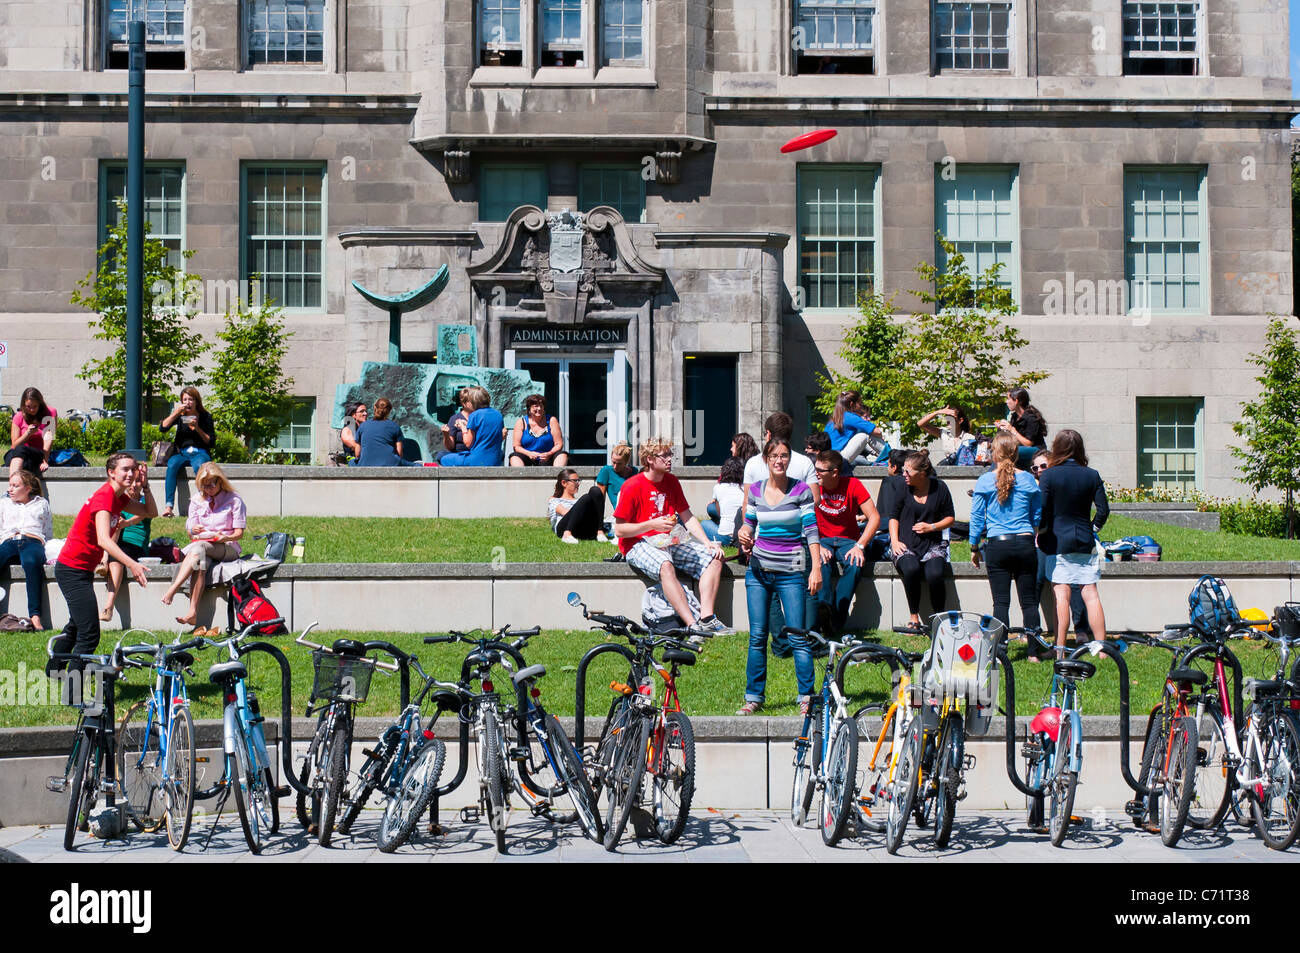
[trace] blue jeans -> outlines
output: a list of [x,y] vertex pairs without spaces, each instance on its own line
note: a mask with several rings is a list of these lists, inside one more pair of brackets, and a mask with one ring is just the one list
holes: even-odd
[[[823,584],[818,596],[819,601],[830,609],[832,622],[838,631],[842,631],[847,622],[851,604],[862,567],[848,563],[846,556],[858,540],[838,537],[823,537],[821,541],[823,552],[830,551],[833,557],[832,561],[823,565]],[[840,573],[838,581],[832,587],[830,570],[833,565],[839,565]],[[815,615],[815,606],[810,599],[809,613]]]
[[[745,701],[765,701],[769,602],[773,593],[779,596],[785,619],[796,621],[803,620],[807,586],[803,573],[767,572],[751,560],[746,576],[746,589],[750,636],[746,676]],[[789,641],[793,652],[798,692],[802,696],[811,696],[814,689],[813,659],[805,636],[790,634]]]
[[27,595],[28,617],[41,616],[42,592],[44,581],[45,552],[43,544],[29,537],[18,539],[9,539],[0,544],[0,567],[5,567],[12,562],[19,562],[24,572]]
[[164,497],[165,506],[175,506],[175,492],[178,479],[184,472],[187,466],[191,467],[196,474],[202,464],[211,461],[210,455],[204,450],[195,447],[191,447],[179,451],[168,459],[166,466]]
[[709,540],[715,541],[724,546],[730,546],[734,544],[734,537],[729,535],[720,535],[718,531],[718,525],[716,521],[707,518],[701,521],[701,526]]

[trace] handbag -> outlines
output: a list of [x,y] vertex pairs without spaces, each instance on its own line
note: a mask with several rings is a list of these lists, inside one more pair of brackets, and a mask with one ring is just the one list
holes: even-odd
[[164,466],[167,462],[176,452],[175,442],[168,440],[154,442],[151,447],[150,454],[152,466]]
[[283,562],[287,555],[293,539],[292,535],[284,532],[271,532],[266,534],[253,537],[257,540],[265,539],[267,543],[264,553],[264,560],[274,562]]

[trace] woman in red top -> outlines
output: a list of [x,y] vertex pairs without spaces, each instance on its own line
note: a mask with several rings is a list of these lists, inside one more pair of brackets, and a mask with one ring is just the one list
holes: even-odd
[[[55,565],[55,577],[69,610],[69,620],[52,647],[55,653],[92,653],[97,648],[101,632],[97,601],[93,586],[94,572],[105,552],[124,565],[141,587],[147,584],[146,572],[142,565],[123,552],[112,534],[123,511],[151,519],[159,513],[149,485],[146,465],[126,453],[114,453],[106,462],[107,480],[90,498],[77,515]],[[51,662],[51,671],[63,665]]]

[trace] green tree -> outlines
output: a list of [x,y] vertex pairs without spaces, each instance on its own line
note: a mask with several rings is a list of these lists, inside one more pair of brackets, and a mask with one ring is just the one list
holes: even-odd
[[1283,491],[1286,498],[1287,538],[1294,536],[1292,496],[1300,486],[1300,350],[1292,317],[1274,316],[1268,326],[1263,353],[1253,354],[1246,360],[1263,369],[1257,379],[1260,395],[1257,401],[1243,403],[1239,421],[1233,425],[1234,432],[1246,442],[1244,447],[1231,446],[1230,450],[1241,462],[1242,478],[1256,493],[1270,487]]
[[281,367],[291,333],[286,330],[279,308],[269,301],[254,309],[241,305],[236,311],[227,313],[224,328],[216,333],[223,346],[218,350],[209,388],[213,395],[213,415],[217,426],[237,435],[249,450],[271,441],[281,428],[290,411],[292,378],[285,377]]
[[932,291],[917,291],[917,296],[933,310],[913,313],[903,325],[895,323],[892,304],[870,295],[864,298],[863,319],[846,331],[840,355],[850,365],[851,375],[822,374],[818,408],[829,412],[838,391],[847,385],[861,391],[876,420],[898,420],[904,442],[913,444],[923,436],[915,421],[929,411],[952,404],[963,405],[976,425],[1003,416],[1005,391],[1045,380],[1047,372],[1021,370],[1016,353],[1028,343],[1010,321],[1018,312],[1010,289],[998,286],[1001,264],[994,264],[977,278],[971,275],[962,254],[940,234],[947,261],[944,271],[924,261],[914,269]]
[[[175,387],[198,376],[198,362],[209,347],[200,334],[189,329],[189,322],[199,307],[194,300],[202,279],[168,263],[168,249],[160,240],[149,237],[146,220],[143,275],[144,279],[142,378],[145,420],[152,423],[152,408],[155,396],[175,400]],[[116,349],[105,358],[88,360],[76,376],[107,394],[124,398],[126,391],[127,221],[125,201],[118,200],[118,218],[99,254],[97,268],[80,281],[71,296],[71,303],[98,313],[89,323],[95,338],[116,343]],[[193,255],[193,250],[182,253],[186,261]]]

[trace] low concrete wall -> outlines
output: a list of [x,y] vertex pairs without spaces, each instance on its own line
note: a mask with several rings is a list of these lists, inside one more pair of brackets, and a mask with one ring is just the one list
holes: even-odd
[[[697,746],[697,790],[692,810],[789,809],[793,777],[793,739],[801,726],[798,718],[733,718],[693,717]],[[46,791],[45,778],[63,774],[71,731],[70,727],[0,730],[0,827],[39,824],[61,824],[66,817],[67,797]],[[1133,795],[1120,774],[1117,718],[1089,717],[1084,719],[1084,766],[1075,803],[1076,814],[1092,814],[1099,810],[1114,819]],[[966,750],[975,757],[975,766],[966,774],[968,794],[958,810],[990,810],[1023,807],[1025,798],[1007,781],[1003,724],[999,718],[984,739],[968,739]],[[219,721],[197,723],[197,744],[212,760],[199,767],[204,775],[199,786],[209,785],[221,774]],[[471,744],[465,781],[441,802],[445,820],[459,807],[477,803],[478,791],[474,752]],[[353,766],[362,763],[361,748],[372,743],[389,721],[375,718],[359,718],[352,752]],[[456,773],[459,755],[454,729],[448,725],[439,734],[450,746],[441,781],[448,782]],[[292,796],[281,802],[281,822],[291,829],[295,825]],[[279,778],[279,748],[273,722],[266,723]],[[1141,740],[1133,742],[1130,767],[1136,775]],[[1140,740],[1146,722],[1134,719],[1130,732]],[[222,823],[238,826],[236,815],[228,804]],[[296,760],[305,755],[305,741],[294,742]],[[215,802],[196,802],[196,811],[210,809]],[[196,818],[195,831],[206,831],[202,816]],[[561,718],[566,731],[573,732],[572,718]],[[871,752],[860,751],[860,764]],[[1023,718],[1017,728],[1023,735]]]
[[[512,564],[311,564],[279,566],[263,591],[296,631],[316,621],[325,629],[426,632],[504,625],[568,629],[581,628],[581,616],[566,603],[567,592],[578,591],[589,606],[637,618],[645,585],[625,564],[516,563]],[[1152,630],[1187,617],[1187,596],[1198,577],[1207,573],[1225,577],[1239,606],[1273,607],[1296,597],[1300,563],[1281,562],[1106,563],[1100,589],[1110,628]],[[856,628],[892,627],[907,622],[907,605],[900,578],[889,563],[876,563],[860,580],[850,622]],[[185,597],[179,595],[173,607],[160,602],[174,567],[160,567],[150,573],[147,590],[129,584],[117,601],[118,616],[105,626],[172,630]],[[986,574],[966,563],[952,566],[948,584],[948,607],[988,612],[991,602]],[[737,630],[748,627],[743,571],[732,562],[725,565],[718,600],[718,614]],[[198,616],[202,624],[225,624],[225,588],[206,592]],[[67,620],[67,610],[47,568],[45,623],[59,629]],[[6,586],[16,606],[26,607],[21,570]],[[1012,622],[1019,623],[1018,606],[1013,605]],[[95,583],[103,601],[103,581]]]
[[1216,532],[1221,528],[1220,514],[1216,512],[1199,512],[1193,504],[1146,503],[1116,503],[1111,505],[1112,514],[1188,528]]
[[[471,518],[496,517],[542,517],[554,488],[556,470],[535,468],[383,468],[250,466],[232,465],[224,468],[253,516],[269,516]],[[45,476],[53,513],[73,516],[104,480],[99,468],[53,468]],[[688,500],[702,517],[719,473],[716,467],[684,467],[675,469]],[[940,468],[939,475],[950,487],[958,520],[969,520],[970,498],[967,494],[983,468]],[[860,468],[858,473],[874,496],[884,472],[882,468]],[[178,486],[178,513],[188,506],[189,484]],[[593,480],[598,468],[576,467],[586,481]],[[160,497],[162,486],[160,473],[154,492]]]

